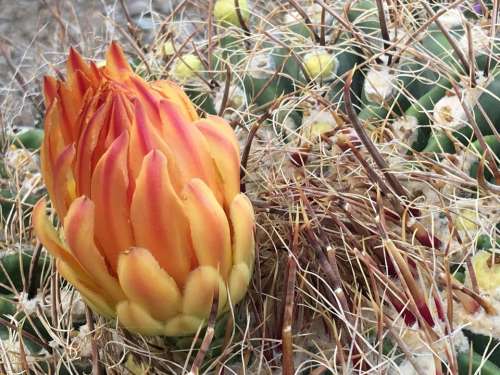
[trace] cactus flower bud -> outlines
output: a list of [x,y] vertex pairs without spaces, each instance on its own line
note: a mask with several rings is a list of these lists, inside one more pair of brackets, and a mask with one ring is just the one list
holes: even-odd
[[[214,15],[216,22],[222,25],[228,25],[241,26],[240,21],[237,13],[236,0],[217,0],[214,6]],[[241,17],[245,23],[249,18],[249,9],[247,0],[238,0],[238,6]]]
[[214,294],[218,294],[218,314],[243,299],[250,281],[254,258],[254,215],[250,200],[239,191],[239,147],[233,130],[223,119],[213,116],[199,118],[189,99],[179,87],[168,81],[145,82],[131,70],[119,46],[113,42],[107,53],[106,65],[99,69],[93,63],[87,64],[77,52],[71,49],[67,66],[67,79],[62,82],[50,77],[45,78],[44,94],[46,107],[45,136],[41,151],[42,172],[52,204],[62,226],[61,237],[45,213],[46,201],[39,201],[32,212],[36,236],[55,258],[58,272],[78,289],[89,306],[97,312],[109,317],[116,317],[128,330],[146,335],[160,335],[175,336],[192,334],[207,321]]
[[175,64],[173,68],[173,76],[177,81],[181,82],[185,82],[190,81],[196,78],[197,74],[204,71],[204,67],[202,62],[198,56],[194,54],[185,54],[178,59]]
[[498,259],[500,255],[498,253],[494,255],[491,253],[483,250],[476,253],[471,259],[478,285],[481,291],[495,295],[498,294],[500,286],[500,264],[491,262],[491,258],[494,256]]
[[336,70],[338,64],[335,57],[327,52],[322,50],[311,52],[305,55],[304,60],[304,66],[307,72],[311,79],[327,79],[332,77]]
[[173,40],[169,40],[162,44],[161,51],[163,55],[169,57],[175,55],[175,51],[174,44],[172,41]]

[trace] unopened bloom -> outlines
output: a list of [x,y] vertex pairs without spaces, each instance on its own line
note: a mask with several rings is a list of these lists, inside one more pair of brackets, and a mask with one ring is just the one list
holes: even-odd
[[[227,26],[232,25],[237,26],[241,26],[240,16],[244,22],[248,21],[249,17],[249,9],[247,0],[238,0],[238,8],[236,5],[236,1],[232,0],[217,0],[214,6],[214,16],[216,20],[219,24]],[[240,15],[237,14],[239,10]]]
[[307,72],[311,79],[325,79],[332,78],[336,70],[338,62],[334,56],[323,50],[316,50],[305,55],[304,60],[304,65]]
[[241,300],[246,292],[252,272],[254,257],[254,217],[251,203],[239,190],[239,147],[232,128],[221,118],[212,116],[200,119],[188,98],[179,87],[168,81],[146,82],[132,72],[119,46],[113,43],[107,52],[106,66],[98,68],[92,63],[88,64],[72,49],[69,56],[66,81],[58,81],[49,77],[45,79],[44,91],[47,111],[45,121],[45,137],[41,152],[42,172],[52,204],[62,225],[61,237],[45,214],[45,201],[40,201],[34,208],[33,221],[36,234],[45,247],[55,256],[58,272],[79,290],[87,303],[97,312],[109,317],[115,317],[129,330],[147,335],[163,334],[171,336],[195,333],[208,317],[214,294],[218,289],[218,312],[222,313]]
[[192,81],[198,77],[197,73],[198,74],[204,70],[203,64],[198,56],[194,54],[187,54],[180,57],[176,62],[173,68],[173,76],[177,81],[182,82]]

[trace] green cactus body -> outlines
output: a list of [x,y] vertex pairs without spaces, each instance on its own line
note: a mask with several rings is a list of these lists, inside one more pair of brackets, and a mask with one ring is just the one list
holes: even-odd
[[[335,52],[334,54],[337,60],[336,78],[332,84],[328,94],[332,102],[337,104],[338,108],[344,109],[343,90],[347,73],[357,65],[363,62],[363,57],[358,47],[355,46],[350,40],[346,39],[347,35],[344,35],[335,47]],[[361,98],[364,80],[364,75],[362,69],[356,69],[352,78],[351,91],[351,96],[353,104],[356,110],[359,111],[361,106]]]
[[[483,356],[475,352],[470,353],[468,352],[464,352],[457,355],[459,371],[459,375],[467,375],[471,374],[478,373],[482,375],[496,375],[500,374],[500,368],[490,361],[484,360]],[[479,370],[481,372],[475,372]]]
[[[385,104],[383,107],[389,108],[391,116],[399,115],[403,113],[414,103],[431,91],[436,85],[438,79],[437,74],[421,63],[416,61],[404,61],[397,69],[397,74],[391,73],[386,68],[386,72],[382,72],[388,82],[381,82],[390,88],[390,91],[385,98],[380,98],[374,101],[370,99],[369,95],[367,94],[368,86],[373,84],[368,77],[364,82],[362,96],[362,100],[365,107],[370,105],[372,113],[374,106]],[[382,113],[384,117],[388,112],[383,110],[376,111]],[[387,88],[383,88],[388,93]]]
[[432,122],[432,111],[436,102],[440,100],[451,86],[450,82],[446,80],[440,80],[432,89],[423,95],[406,110],[403,117],[400,121],[406,121],[415,124],[415,130],[417,133],[411,145],[411,147],[417,151],[422,151],[428,143],[431,131],[430,125]]
[[[460,62],[455,55],[454,51],[450,43],[446,37],[437,26],[433,26],[428,29],[425,37],[421,40],[419,49],[426,55],[436,60],[439,60],[442,66],[448,68],[452,68],[455,73],[464,74],[466,73]],[[454,26],[448,33],[457,40],[464,34],[463,26]]]
[[[0,220],[6,220],[11,214],[11,212],[17,208],[15,205],[16,204],[17,194],[14,190],[10,189],[0,189]],[[24,224],[29,225],[30,218],[28,214],[31,210],[32,206],[41,198],[42,192],[37,192],[30,195],[20,202],[21,209],[21,213],[24,219]]]
[[464,328],[463,332],[466,337],[470,340],[473,345],[474,351],[478,353],[482,353],[489,356],[488,360],[497,366],[500,366],[500,342],[497,338],[491,337],[476,333],[470,331]]
[[380,23],[378,15],[378,9],[375,1],[367,0],[360,0],[351,4],[347,14],[349,20],[354,26],[357,29],[361,32],[366,40],[370,45],[371,48],[375,47],[375,52],[380,52],[382,46],[381,41],[382,40]]
[[[10,321],[13,317],[18,322],[22,322],[20,329],[36,337],[42,336],[41,341],[49,341],[51,338],[40,319],[33,316],[28,319],[25,313],[21,311],[17,312],[16,303],[12,300],[10,296],[0,294],[0,316],[3,320]],[[30,352],[34,354],[39,353],[43,348],[37,343],[29,339],[25,338],[24,343]],[[1,324],[0,325],[0,339],[7,339],[9,336],[9,331],[7,327]]]
[[197,86],[186,84],[184,87],[185,91],[188,96],[196,106],[204,112],[213,115],[217,114],[214,103],[212,97],[209,92],[205,92],[200,90]]
[[233,67],[238,66],[245,57],[245,47],[242,41],[242,35],[229,34],[222,37],[219,42],[220,47],[220,51],[218,51],[212,55],[212,68],[219,72],[225,72],[225,62],[229,63]]
[[[484,233],[478,236],[476,242],[476,249],[479,250],[488,250],[496,248],[500,248],[500,238],[496,239],[496,240],[489,235]],[[500,366],[500,362],[496,364]]]
[[13,135],[11,140],[13,144],[19,147],[23,147],[30,150],[35,150],[39,149],[43,141],[44,135],[44,131],[41,129],[28,127],[24,127],[17,133]]
[[414,103],[422,98],[434,88],[438,79],[437,73],[428,68],[425,64],[417,61],[404,61],[399,64],[398,73],[396,80],[395,101],[394,110],[399,114],[403,113]]
[[[495,134],[483,137],[488,147],[494,154],[496,158],[500,157],[500,141]],[[468,147],[473,150],[475,154],[483,155],[484,151],[480,144],[479,140],[476,140]],[[472,164],[469,170],[469,175],[474,178],[478,175],[479,161],[475,160]],[[485,165],[485,178],[491,182],[494,182],[494,177]]]
[[[473,113],[475,121],[480,130],[483,135],[494,134],[490,124],[498,131],[500,131],[500,112],[498,109],[500,102],[500,70],[497,70],[493,80],[487,85],[484,91],[480,96],[477,104],[474,108]],[[471,134],[473,130],[469,127],[467,127],[467,133]],[[467,134],[463,135],[467,137]]]
[[243,83],[247,97],[250,103],[254,103],[260,106],[265,106],[270,104],[277,98],[293,90],[293,86],[278,74],[276,76],[270,75],[264,78],[258,78],[247,75],[244,78]]
[[263,49],[272,51],[269,53],[256,55],[250,57],[252,66],[244,76],[243,83],[249,102],[257,104],[259,106],[265,106],[270,104],[277,98],[294,90],[294,81],[298,79],[299,75],[299,67],[296,61],[287,48],[281,47],[277,47],[269,43],[264,43]]
[[362,108],[357,117],[362,121],[366,123],[379,122],[384,120],[387,116],[389,112],[384,106],[376,104],[368,104]]
[[[13,292],[12,287],[18,292],[22,292],[24,288],[24,283],[23,281],[28,279],[30,267],[32,260],[32,256],[31,252],[23,252],[19,254],[15,253],[6,255],[0,258],[0,262],[2,266],[0,269],[0,294],[8,294]],[[45,256],[40,256],[34,268],[34,272],[32,276],[33,283],[32,287],[35,291],[39,287],[42,281],[43,274],[43,270],[48,267],[50,260]]]

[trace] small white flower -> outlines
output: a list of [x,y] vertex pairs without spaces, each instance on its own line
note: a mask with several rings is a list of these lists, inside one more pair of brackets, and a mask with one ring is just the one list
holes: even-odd
[[462,24],[462,15],[461,11],[457,8],[450,8],[452,9],[448,9],[445,13],[438,17],[439,22],[447,29],[449,29],[453,27],[458,26]]
[[450,96],[445,96],[438,101],[435,106],[433,112],[434,121],[438,124],[447,127],[456,128],[464,125],[466,119],[466,115],[463,106],[459,97],[455,95]]
[[381,104],[390,97],[393,92],[394,88],[394,84],[395,76],[393,72],[391,72],[390,68],[386,66],[378,66],[374,67],[371,67],[366,76],[364,84],[364,91],[366,96],[368,100],[372,102]]

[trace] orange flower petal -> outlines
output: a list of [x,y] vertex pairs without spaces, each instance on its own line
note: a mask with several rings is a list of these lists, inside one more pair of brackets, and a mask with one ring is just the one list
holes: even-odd
[[184,289],[183,298],[183,304],[182,309],[185,314],[192,315],[202,318],[208,318],[212,305],[213,298],[215,290],[218,289],[218,312],[220,312],[226,307],[227,299],[227,292],[225,284],[219,272],[215,268],[207,266],[201,266],[191,272]]
[[119,303],[116,309],[119,322],[131,331],[139,333],[148,336],[152,336],[162,334],[164,329],[162,323],[153,318],[148,312],[138,304],[128,301],[124,301]]
[[118,275],[120,284],[128,299],[140,305],[144,308],[156,319],[164,321],[178,314],[181,308],[181,294],[174,279],[163,270],[150,252],[145,249],[136,247],[128,250],[120,255],[118,262]]
[[108,299],[115,303],[121,300],[125,299],[117,280],[109,274],[108,268],[103,257],[95,245],[94,240],[95,207],[92,201],[82,195],[72,203],[64,220],[64,230],[65,236],[68,246],[79,262],[96,283],[101,286],[104,291],[109,297]]
[[121,47],[117,42],[112,42],[110,46],[107,51],[106,58],[106,66],[105,68],[111,78],[115,79],[118,81],[122,81],[128,78],[133,72],[130,67]]
[[134,75],[130,77],[130,87],[133,91],[136,98],[142,105],[144,112],[146,116],[151,122],[156,129],[161,130],[162,126],[161,119],[158,110],[158,106],[161,96],[155,91],[150,89],[147,83],[143,81],[140,77]]
[[218,133],[232,143],[239,156],[240,151],[240,147],[233,128],[229,124],[226,120],[218,116],[208,115],[206,119],[208,121],[216,127]]
[[44,126],[44,136],[43,145],[41,148],[41,168],[43,177],[49,193],[50,197],[54,197],[53,167],[62,150],[64,147],[64,142],[58,128],[58,125],[55,114],[55,108],[57,104],[57,99],[55,98],[50,106],[47,110]]
[[74,144],[69,144],[62,152],[55,163],[53,171],[54,191],[52,198],[52,201],[57,212],[61,219],[65,216],[69,206],[75,197],[76,196],[74,179],[72,169],[75,153],[75,149]]
[[91,198],[95,205],[96,228],[95,229],[97,242],[99,246],[104,252],[114,273],[116,271],[118,255],[133,245],[133,237],[129,219],[128,192],[129,179],[128,175],[127,158],[129,137],[128,132],[123,132],[113,143],[99,161],[92,177]]
[[104,102],[90,120],[88,124],[82,132],[79,138],[77,146],[77,156],[75,166],[75,173],[77,185],[77,195],[83,195],[90,196],[91,190],[91,181],[93,170],[97,157],[95,157],[99,141],[103,136],[100,137],[101,133],[105,132],[107,127],[112,103],[111,96],[107,96]]
[[32,219],[35,233],[37,237],[46,249],[55,257],[66,263],[73,271],[79,280],[89,285],[93,283],[81,266],[71,253],[65,249],[58,236],[55,229],[49,220],[45,212],[46,203],[44,199],[40,199],[33,208]]
[[230,219],[232,227],[233,243],[233,264],[245,263],[251,271],[253,268],[255,253],[255,244],[254,233],[255,221],[253,209],[250,200],[243,194],[241,193],[235,197],[230,206]]
[[44,100],[45,108],[49,108],[57,94],[59,82],[53,77],[48,76],[44,76],[44,88],[43,86]]
[[184,314],[182,314],[169,320],[166,324],[164,329],[164,333],[169,336],[179,336],[192,335],[198,331],[198,329],[202,328],[204,323],[203,320],[198,317],[193,316]]
[[105,147],[109,147],[109,146],[124,130],[128,130],[131,126],[131,118],[129,115],[130,110],[126,107],[129,106],[128,100],[126,99],[124,94],[117,92],[114,96],[112,106],[109,122],[108,131],[106,137],[105,143]]
[[156,149],[162,152],[169,161],[168,166],[169,177],[172,175],[171,182],[176,192],[180,192],[185,183],[182,178],[174,157],[170,149],[162,139],[157,130],[151,123],[145,112],[143,104],[137,99],[134,104],[135,112],[135,125],[130,128],[131,135],[129,153],[129,161],[131,173],[131,177],[135,179],[139,174],[142,163],[144,158],[151,150]]
[[218,188],[218,182],[215,168],[209,153],[207,143],[200,131],[193,125],[185,121],[180,113],[176,108],[175,103],[166,100],[162,100],[159,105],[159,110],[163,125],[162,129],[163,137],[174,155],[177,164],[186,181],[188,181],[192,178],[200,178],[209,186],[216,195],[218,201],[222,201],[222,195]]
[[192,250],[188,241],[189,235],[189,227],[181,204],[171,184],[167,166],[167,160],[163,154],[157,150],[152,150],[144,159],[140,173],[136,181],[136,186],[131,205],[131,221],[137,246],[147,248],[157,260],[160,265],[168,274],[172,276],[179,285],[183,285],[185,281],[191,265]]
[[220,124],[209,119],[203,119],[194,123],[204,136],[208,144],[210,153],[216,165],[222,183],[225,199],[225,207],[229,206],[234,197],[240,192],[240,164],[239,151],[234,145],[236,139],[232,130],[228,131]]
[[199,264],[202,265],[208,265],[220,270],[220,271],[226,281],[231,264],[231,252],[230,231],[228,221],[225,213],[222,207],[217,201],[214,195],[207,185],[199,179],[193,179],[188,183],[184,192],[185,196],[184,205],[186,214],[188,218],[191,231],[191,237],[195,253]]
[[182,89],[178,85],[173,82],[164,80],[160,80],[152,83],[151,86],[156,89],[162,96],[164,98],[174,102],[181,111],[188,121],[195,121],[199,119],[199,117],[194,106],[192,104],[189,98]]
[[234,266],[231,271],[228,284],[229,284],[229,292],[231,300],[230,302],[234,305],[241,301],[246,294],[251,277],[251,273],[247,265],[243,263],[239,263]]
[[86,63],[82,57],[74,48],[70,48],[70,50],[67,62],[67,70],[68,80],[70,91],[72,91],[74,96],[80,99],[82,98],[89,87],[91,87],[91,81],[94,76],[90,66]]

